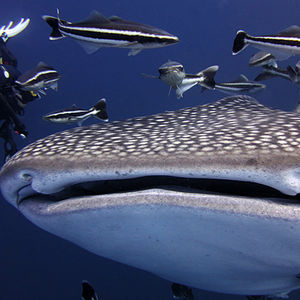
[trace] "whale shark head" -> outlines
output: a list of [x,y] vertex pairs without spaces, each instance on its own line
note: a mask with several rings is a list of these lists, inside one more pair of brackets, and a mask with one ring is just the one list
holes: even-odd
[[300,124],[299,115],[265,107],[249,96],[233,96],[210,104],[116,122],[76,128],[51,135],[25,147],[6,163],[0,172],[0,185],[3,196],[33,223],[45,230],[70,241],[94,253],[156,274],[171,281],[206,290],[228,293],[251,295],[276,295],[300,288],[300,199],[296,196],[300,191]]

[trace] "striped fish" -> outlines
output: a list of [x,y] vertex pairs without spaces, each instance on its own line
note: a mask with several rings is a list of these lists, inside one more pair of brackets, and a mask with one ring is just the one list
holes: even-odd
[[163,30],[147,25],[139,23],[131,22],[115,16],[107,18],[100,13],[96,11],[91,12],[90,16],[86,20],[76,23],[68,22],[59,18],[59,11],[57,11],[57,18],[51,16],[45,15],[42,17],[52,28],[52,32],[50,35],[50,40],[55,40],[63,38],[67,36],[77,40],[89,55],[102,47],[112,47],[129,48],[131,49],[128,55],[131,56],[138,54],[141,50],[149,48],[155,48],[162,47],[176,43],[179,41],[177,37]]
[[[266,65],[267,66],[263,66],[263,70],[255,79],[255,81],[259,81],[269,79],[275,77],[280,77],[290,81],[292,81],[290,74],[290,73],[288,70],[279,68],[279,67],[270,66]],[[293,69],[290,67],[292,71],[293,73]]]
[[108,121],[108,116],[106,110],[106,101],[103,97],[96,105],[89,109],[83,109],[79,108],[75,105],[74,105],[70,108],[69,108],[51,113],[44,116],[43,117],[44,120],[52,122],[57,123],[67,124],[76,123],[80,126],[81,126],[83,121],[92,116],[93,116],[100,119],[104,121]]
[[57,82],[60,78],[58,71],[42,62],[39,62],[36,68],[30,70],[19,76],[15,82],[20,89],[27,91],[32,91],[36,93],[40,96],[40,93],[45,94],[45,91],[50,88],[56,91],[58,87]]
[[283,60],[293,55],[300,55],[300,27],[294,25],[289,27],[283,31],[277,34],[273,35],[261,36],[256,37],[248,34],[245,31],[241,30],[238,31],[235,38],[232,51],[233,55],[236,55],[249,45],[272,54],[279,60]]
[[[235,94],[246,93],[254,93],[259,91],[265,88],[267,86],[266,85],[253,81],[248,80],[248,79],[245,75],[241,74],[236,80],[229,82],[219,83],[215,83],[214,89],[229,95]],[[202,86],[202,91],[206,90],[206,88]]]

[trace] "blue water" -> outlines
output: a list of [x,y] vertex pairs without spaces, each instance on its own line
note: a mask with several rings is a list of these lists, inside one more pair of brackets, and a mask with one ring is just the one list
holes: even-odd
[[[298,0],[204,0],[200,1],[156,0],[149,1],[133,0],[113,1],[25,0],[2,1],[0,12],[0,24],[6,24],[12,19],[23,17],[31,18],[30,24],[24,32],[8,41],[8,46],[18,59],[20,71],[25,71],[34,67],[40,60],[53,66],[62,74],[58,92],[50,91],[47,96],[28,105],[23,120],[31,134],[26,140],[16,137],[19,148],[47,135],[71,127],[46,123],[41,118],[43,114],[76,104],[80,107],[87,108],[92,107],[101,96],[107,99],[108,111],[111,121],[187,107],[214,101],[225,96],[217,91],[208,91],[200,94],[200,88],[196,87],[185,93],[183,99],[177,100],[174,91],[168,97],[168,88],[162,81],[142,77],[141,73],[157,74],[158,67],[169,59],[181,62],[188,73],[195,73],[211,65],[217,64],[221,66],[216,76],[216,81],[221,82],[233,80],[242,73],[252,80],[258,73],[259,69],[247,67],[249,58],[256,50],[250,47],[235,57],[231,53],[233,40],[237,30],[242,29],[254,35],[275,33],[293,24],[299,25],[299,14],[300,4]],[[45,300],[80,299],[81,279],[87,279],[92,283],[102,299],[107,300],[113,299],[148,300],[171,299],[169,282],[145,272],[103,259],[35,227],[1,198],[0,205],[0,300],[39,299]],[[133,57],[127,57],[128,49],[103,48],[91,55],[87,55],[79,45],[69,38],[57,41],[49,41],[48,36],[51,28],[40,18],[44,14],[55,15],[59,6],[62,18],[72,21],[78,21],[85,18],[94,8],[107,16],[117,15],[127,19],[159,27],[179,37],[181,43],[165,48],[146,50]],[[254,96],[263,104],[285,110],[292,110],[299,97],[299,87],[279,78],[266,81],[267,89]],[[245,299],[240,296],[223,295],[194,290],[195,299]],[[295,57],[281,63],[280,66],[294,65],[299,58]],[[290,299],[298,299],[300,292],[293,292]],[[96,122],[90,118],[85,124]]]

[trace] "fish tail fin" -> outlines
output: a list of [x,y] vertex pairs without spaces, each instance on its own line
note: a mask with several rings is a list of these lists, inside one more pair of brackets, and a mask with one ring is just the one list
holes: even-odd
[[295,69],[290,66],[288,66],[287,69],[286,69],[291,80],[291,81],[295,82],[297,78],[297,73]]
[[204,77],[203,81],[199,82],[198,84],[207,89],[214,89],[215,85],[215,82],[214,77],[219,68],[218,64],[213,66],[209,67],[206,69],[196,74]]
[[107,99],[103,98],[99,100],[92,109],[95,113],[95,115],[94,116],[104,121],[108,121],[108,115],[106,109],[106,100]]
[[232,54],[235,55],[239,53],[241,51],[246,47],[249,45],[245,42],[245,38],[249,37],[248,36],[247,33],[241,30],[239,30],[236,35],[233,46],[232,50]]
[[299,100],[296,105],[294,109],[294,112],[300,114],[300,100]]
[[52,29],[52,31],[49,37],[50,40],[55,40],[60,39],[65,37],[63,36],[59,30],[59,22],[58,18],[52,16],[44,15],[42,17]]

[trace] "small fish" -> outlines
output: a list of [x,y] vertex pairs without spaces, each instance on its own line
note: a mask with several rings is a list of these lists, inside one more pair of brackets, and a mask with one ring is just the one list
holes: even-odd
[[253,80],[258,81],[259,81],[268,79],[276,77],[280,77],[290,81],[292,81],[290,74],[291,72],[294,73],[294,71],[293,69],[290,71],[283,69],[282,69],[278,67],[265,65],[264,67],[263,65],[263,71]]
[[289,75],[291,81],[297,84],[300,84],[300,61],[298,61],[295,67],[296,68],[294,68],[290,66],[287,67],[287,71]]
[[57,82],[60,78],[58,71],[42,62],[38,62],[40,63],[35,68],[30,70],[19,76],[15,82],[20,89],[26,91],[31,91],[37,93],[40,98],[40,94],[46,94],[46,90],[50,88],[57,91],[58,86]]
[[158,72],[159,70],[159,76],[158,78],[160,79],[172,88],[176,89],[182,82],[185,77],[185,71],[183,66],[181,63],[174,61],[168,61],[159,67]]
[[192,289],[184,285],[179,284],[175,283],[174,282],[171,286],[173,299],[189,300],[193,300],[194,298],[192,291]]
[[82,300],[98,300],[98,296],[93,287],[92,287],[88,281],[83,280],[82,283]]
[[249,66],[254,67],[263,66],[267,65],[268,66],[272,66],[277,67],[277,65],[275,57],[270,53],[263,51],[259,51],[250,58],[249,62]]
[[232,53],[234,56],[240,52],[249,45],[259,49],[270,53],[278,60],[283,60],[293,55],[300,55],[300,27],[294,25],[289,27],[281,32],[275,35],[261,36],[257,37],[249,35],[243,30],[239,30],[236,35],[233,46]]
[[[241,74],[236,80],[229,82],[219,83],[215,83],[215,89],[227,94],[249,93],[254,93],[259,91],[265,88],[267,86],[266,85],[258,83],[254,81],[249,81],[247,77],[245,75]],[[202,88],[203,92],[206,88]]]
[[185,73],[183,65],[177,62],[173,61],[168,61],[168,62],[159,67],[159,79],[160,79],[172,88],[176,90],[177,98],[183,98],[183,93],[191,88],[196,85],[200,85],[208,89],[214,89],[215,82],[214,77],[220,66],[215,65],[208,68],[196,74],[187,74]]
[[43,115],[43,119],[51,122],[67,124],[76,123],[80,126],[82,125],[83,121],[84,121],[91,116],[93,116],[100,119],[104,121],[108,121],[108,117],[106,109],[106,99],[102,98],[102,99],[98,101],[96,105],[89,109],[82,109],[78,108],[74,105],[70,108],[69,108],[48,114],[44,116]]
[[297,84],[300,84],[300,74],[299,65],[299,61],[294,68],[290,66],[289,65],[286,69],[282,69],[278,67],[270,65],[267,65],[263,66],[263,71],[253,80],[258,81],[259,81],[268,79],[276,77],[280,77],[290,81]]
[[180,40],[177,37],[163,30],[147,25],[139,23],[131,22],[115,16],[107,18],[97,11],[93,11],[86,20],[76,23],[68,22],[59,18],[59,12],[57,9],[57,18],[51,16],[45,15],[42,17],[52,28],[52,32],[50,35],[50,40],[56,40],[68,36],[77,40],[89,55],[102,47],[112,47],[129,48],[131,49],[128,55],[131,56],[138,54],[141,50],[145,49],[162,47],[176,43]]

